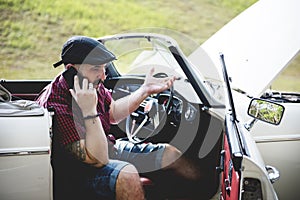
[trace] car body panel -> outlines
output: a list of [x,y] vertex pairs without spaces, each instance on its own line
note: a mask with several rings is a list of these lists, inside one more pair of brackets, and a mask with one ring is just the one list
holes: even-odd
[[26,200],[39,199],[52,199],[52,173],[50,165],[50,157],[48,153],[43,155],[29,155],[7,156],[0,156],[0,171],[1,187],[0,189],[1,199],[5,200],[8,199],[22,199]]
[[[299,169],[300,171],[300,160],[298,154],[300,151],[300,125],[298,121],[300,117],[300,103],[284,103],[279,101],[279,103],[285,107],[285,112],[281,121],[277,126],[259,121],[255,122],[252,128],[248,132],[255,140],[263,158],[265,163],[276,167],[280,173],[280,179],[273,184],[277,192],[279,199],[295,199],[298,195],[298,189],[297,185],[300,178]],[[233,92],[240,119],[248,124],[254,119],[247,115],[248,102],[250,102],[250,98],[243,94],[237,92]]]
[[[276,200],[278,199],[277,195],[274,191],[274,189],[270,190],[270,181],[267,175],[266,173],[265,175],[265,170],[262,170],[262,168],[258,166],[257,167],[257,163],[249,157],[245,156],[243,160],[243,168],[244,172],[242,176],[243,182],[241,182],[241,184],[246,185],[245,183],[245,179],[247,182],[247,178],[251,177],[256,179],[260,182],[262,190],[262,198],[253,198],[256,199],[269,199]],[[250,199],[256,196],[252,195],[251,195],[247,197]],[[241,186],[241,193],[244,189],[245,191],[245,187]]]
[[1,126],[0,135],[0,175],[1,185],[0,189],[1,199],[25,199],[29,200],[34,199],[52,199],[52,170],[50,164],[50,149],[51,141],[50,136],[51,118],[47,110],[40,108],[27,106],[26,103],[30,106],[33,102],[22,100],[22,102],[16,107],[9,103],[1,103],[0,110],[0,122]]

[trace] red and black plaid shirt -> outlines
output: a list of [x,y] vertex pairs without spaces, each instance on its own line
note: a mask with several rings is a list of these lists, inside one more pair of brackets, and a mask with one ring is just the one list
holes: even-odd
[[[73,99],[69,90],[69,85],[67,81],[63,75],[59,75],[55,80],[44,89],[38,98],[37,101],[40,105],[46,108],[54,108],[57,127],[52,128],[60,133],[58,138],[61,145],[66,145],[72,143],[81,139],[85,138],[86,131],[83,120],[81,111],[77,103]],[[107,135],[110,129],[109,112],[109,107],[112,99],[111,94],[101,83],[97,89],[98,99],[97,112],[101,113],[100,118],[104,130]]]

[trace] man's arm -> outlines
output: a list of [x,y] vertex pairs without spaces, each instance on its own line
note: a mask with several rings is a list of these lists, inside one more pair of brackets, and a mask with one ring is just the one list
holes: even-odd
[[[102,129],[101,122],[98,116],[97,118],[86,120],[85,124],[86,128],[86,138],[72,143],[66,146],[67,150],[71,153],[78,159],[85,163],[93,165],[96,167],[100,167],[108,163],[107,140],[104,134],[100,134],[105,131]],[[99,150],[103,150],[100,153]]]
[[[78,78],[76,75],[74,78],[74,90],[70,89],[71,94],[81,109],[84,119],[85,126],[86,130],[86,137],[67,146],[68,150],[74,154],[78,159],[84,162],[100,167],[108,163],[109,160],[108,155],[108,148],[107,139],[101,123],[100,119],[97,115],[96,104],[97,106],[97,96],[96,89],[88,86],[88,80],[84,78],[81,89],[78,82]],[[94,117],[87,117],[89,116],[96,116]]]
[[140,87],[139,89],[129,95],[119,99],[115,101],[112,100],[110,108],[110,122],[113,124],[117,123],[121,121],[126,118],[129,114],[136,110],[145,98],[149,95],[145,89],[146,88]]
[[141,87],[139,89],[127,96],[112,102],[110,108],[110,122],[113,123],[117,123],[121,121],[126,118],[129,114],[136,110],[145,98],[149,96],[150,94],[159,93],[170,88],[176,78],[177,77],[157,78],[153,77],[154,72],[154,68],[152,68],[148,74],[146,76],[145,81]]

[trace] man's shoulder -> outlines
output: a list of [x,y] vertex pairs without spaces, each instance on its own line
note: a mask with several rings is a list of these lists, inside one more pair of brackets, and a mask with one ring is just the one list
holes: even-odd
[[45,107],[46,103],[47,105],[50,103],[57,102],[57,100],[61,100],[60,101],[67,98],[68,97],[69,89],[67,84],[63,77],[64,76],[58,75],[55,79],[44,88],[40,93],[36,101]]
[[65,79],[62,75],[60,75],[56,77],[51,83],[51,92],[55,94],[62,94],[67,93],[69,92],[69,88],[67,83]]

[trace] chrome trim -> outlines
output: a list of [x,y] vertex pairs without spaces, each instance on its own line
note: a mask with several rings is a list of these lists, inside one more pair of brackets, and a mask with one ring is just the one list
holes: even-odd
[[270,179],[271,183],[273,183],[277,181],[278,179],[279,181],[280,175],[280,174],[278,170],[274,167],[269,165],[266,165],[265,167],[268,173],[269,181]]
[[272,136],[258,137],[254,137],[255,142],[258,143],[264,143],[277,142],[294,141],[300,141],[300,136],[298,135],[286,135],[282,136],[275,136],[277,137]]
[[41,155],[50,154],[50,148],[48,147],[39,147],[35,148],[26,148],[12,149],[14,148],[6,149],[0,149],[0,157],[9,156],[15,156],[32,155]]

